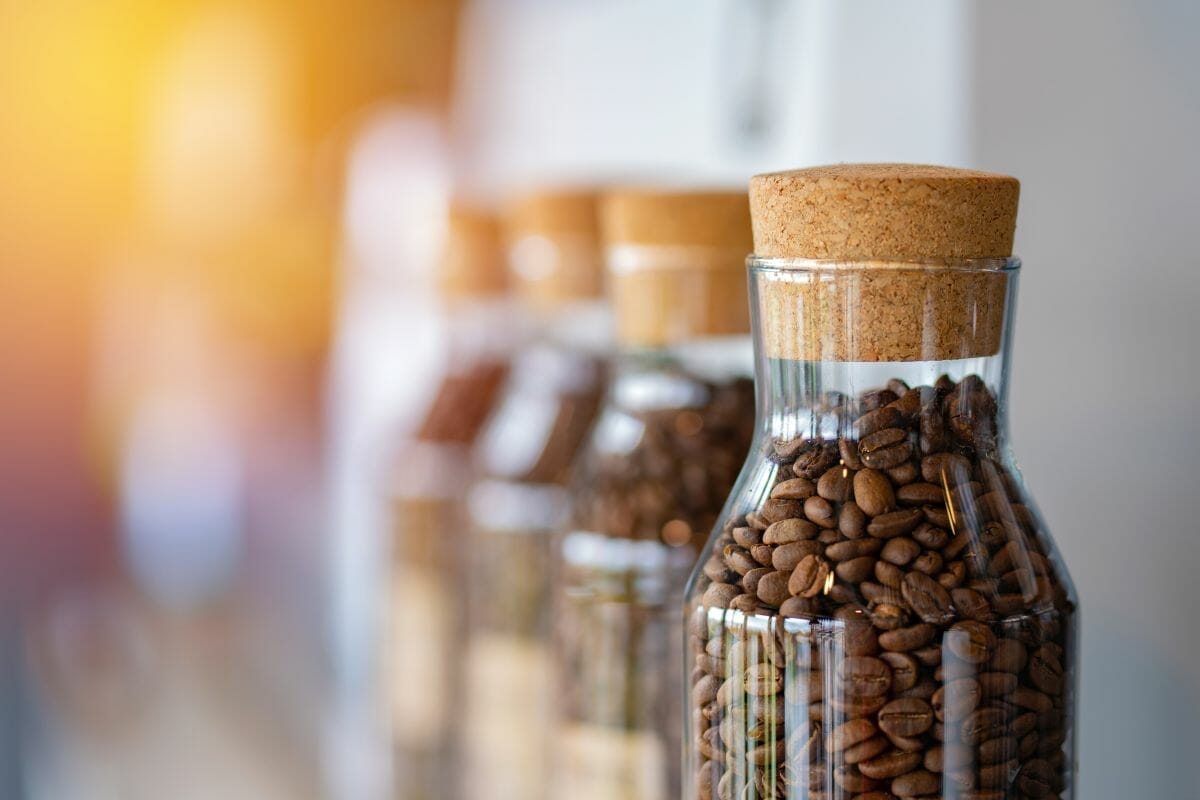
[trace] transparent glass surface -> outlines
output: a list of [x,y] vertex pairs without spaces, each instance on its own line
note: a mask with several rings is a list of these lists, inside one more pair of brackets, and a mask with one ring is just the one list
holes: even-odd
[[[945,310],[944,286],[967,270],[989,271],[1002,281],[1006,313],[999,351],[991,356],[947,359],[944,339],[932,359],[890,362],[805,361],[770,358],[764,336],[830,337],[814,344],[823,352],[878,327],[880,310],[851,302],[868,294],[879,269],[808,262],[764,262],[751,260],[760,409],[751,455],[687,587],[686,798],[844,798],[933,797],[993,800],[1074,796],[1078,617],[1073,586],[1009,450],[1006,419],[1006,378],[1018,265],[1016,261],[883,267],[909,270],[930,295],[910,307]],[[816,294],[794,293],[791,331],[764,326],[764,297],[782,282],[830,285],[843,328],[814,326]],[[946,321],[929,311],[920,323],[930,344]],[[967,306],[959,319],[980,318]]]
[[679,610],[688,573],[734,481],[751,438],[754,403],[750,341],[744,336],[695,342],[672,349],[626,353],[619,359],[614,381],[591,437],[577,464],[571,499],[570,522],[557,544],[558,606],[556,620],[558,663],[564,676],[561,715],[554,742],[555,794],[562,797],[655,800],[678,797],[682,662],[677,642],[682,634]]
[[510,328],[498,327],[507,309],[503,302],[481,303],[455,308],[442,378],[425,415],[414,436],[397,451],[389,489],[393,523],[384,673],[396,769],[396,797],[402,800],[445,800],[459,796],[462,790],[461,711],[465,677],[461,648],[467,627],[468,535],[467,490],[475,473],[471,450],[499,399],[509,372],[513,336]]
[[539,332],[516,354],[507,386],[475,449],[479,478],[469,493],[470,543],[465,555],[468,573],[464,586],[469,598],[468,630],[463,654],[465,677],[463,716],[465,796],[502,800],[538,800],[546,795],[547,758],[554,703],[550,617],[552,539],[565,520],[567,483],[572,463],[598,413],[605,385],[606,364],[600,354],[608,346],[607,317],[602,303],[584,303],[545,313]]

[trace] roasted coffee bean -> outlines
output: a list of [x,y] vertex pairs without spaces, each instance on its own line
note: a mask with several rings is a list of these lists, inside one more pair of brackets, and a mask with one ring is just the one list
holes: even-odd
[[1040,690],[1051,695],[1061,694],[1064,686],[1064,672],[1061,660],[1061,649],[1057,644],[1047,643],[1036,649],[1030,656],[1027,669],[1030,681]]
[[872,624],[877,628],[884,631],[893,631],[904,626],[908,621],[908,614],[901,606],[885,603],[879,603],[873,610],[871,616]]
[[879,552],[883,545],[881,540],[870,538],[840,541],[825,548],[825,556],[834,561],[843,561],[867,555],[873,555]]
[[724,583],[736,582],[740,576],[726,565],[725,561],[719,556],[713,556],[706,561],[702,570],[703,574],[713,582]]
[[757,585],[756,594],[760,600],[768,605],[778,607],[789,597],[788,587],[790,572],[776,571],[769,573],[761,578]]
[[933,696],[931,704],[938,720],[945,722],[956,722],[968,717],[978,706],[982,698],[982,690],[978,682],[970,678],[963,678],[946,683],[937,690]]
[[865,466],[876,469],[886,469],[896,467],[911,458],[911,448],[906,430],[892,427],[883,429],[862,438],[859,443],[859,458]]
[[826,740],[826,749],[832,753],[840,752],[849,747],[874,737],[878,732],[877,726],[868,719],[853,719],[831,730]]
[[767,567],[759,567],[749,571],[741,579],[740,584],[744,591],[749,594],[753,594],[757,593],[758,584],[765,575],[770,574],[773,570]]
[[832,504],[827,500],[819,496],[813,496],[804,501],[803,513],[808,520],[823,528],[832,529],[837,527],[836,513]]
[[986,599],[979,592],[966,588],[955,588],[950,591],[951,600],[960,617],[981,622],[990,621],[994,616]]
[[932,577],[937,575],[941,572],[944,562],[940,554],[935,551],[925,551],[912,562],[910,566],[912,570],[926,575]]
[[815,597],[825,591],[827,581],[831,574],[829,563],[824,558],[814,555],[804,556],[789,578],[788,591],[793,595],[809,598]]
[[941,788],[941,781],[938,776],[923,769],[918,769],[892,779],[891,788],[892,793],[900,797],[906,798],[932,794]]
[[881,709],[878,716],[878,725],[884,732],[898,736],[907,737],[917,736],[928,730],[934,722],[934,714],[930,705],[922,699],[908,697],[892,701]]
[[765,544],[753,545],[749,550],[750,556],[758,566],[773,566],[773,561],[774,549],[770,546]]
[[881,652],[878,657],[892,668],[892,686],[894,691],[898,693],[911,689],[916,685],[920,674],[920,666],[913,657],[904,652]]
[[868,515],[874,517],[891,510],[895,506],[896,496],[889,480],[879,471],[872,469],[863,469],[854,474],[853,492],[856,504]]
[[840,759],[847,764],[858,764],[875,757],[892,747],[889,741],[885,735],[878,735],[865,741],[846,748],[841,754]]
[[880,560],[875,564],[875,575],[877,580],[886,587],[895,590],[899,590],[904,576],[903,570],[890,562]]
[[821,442],[798,455],[792,467],[795,476],[815,480],[838,461],[837,445],[832,442]]
[[872,576],[876,559],[872,556],[863,556],[838,563],[835,569],[835,574],[841,580],[851,584],[858,584]]
[[925,548],[932,550],[940,550],[945,547],[950,538],[949,534],[943,529],[934,526],[927,522],[921,522],[912,533],[912,538]]
[[722,608],[727,608],[732,600],[741,592],[740,587],[729,584],[717,583],[712,583],[705,591],[702,601],[707,607]]
[[906,534],[914,530],[924,517],[923,510],[919,509],[905,509],[882,514],[872,519],[867,528],[868,534],[881,538],[890,538]]
[[901,487],[914,482],[919,478],[919,467],[911,461],[907,461],[897,466],[884,470],[887,475],[894,484]]
[[881,659],[868,656],[852,656],[842,660],[838,668],[838,676],[845,691],[852,697],[858,698],[879,697],[885,695],[890,690],[892,681],[891,668]]
[[740,575],[744,576],[749,571],[761,565],[754,560],[746,549],[733,545],[727,545],[724,550],[723,555],[726,565]]
[[892,428],[902,422],[901,415],[896,408],[884,407],[870,411],[860,416],[854,424],[854,437],[860,441],[860,454],[861,452],[861,440],[883,429]]
[[871,412],[888,405],[897,400],[899,395],[889,388],[883,388],[881,389],[873,389],[863,392],[860,396],[860,403],[864,411]]
[[869,792],[879,787],[879,782],[866,777],[858,769],[856,765],[845,764],[837,767],[834,771],[834,782],[844,790],[854,793]]
[[849,501],[853,496],[855,472],[844,466],[834,466],[821,475],[817,483],[817,495],[831,502],[839,503]]
[[793,596],[784,601],[779,608],[780,614],[786,617],[812,617],[819,613],[820,609],[819,603],[813,599],[795,596]]
[[880,646],[885,650],[896,652],[912,652],[928,644],[937,634],[937,630],[933,625],[923,623],[887,632],[880,635],[879,640]]
[[826,549],[817,541],[808,540],[789,543],[773,549],[771,563],[775,569],[786,572],[790,574],[805,556],[822,554]]
[[792,478],[777,484],[771,491],[771,497],[776,498],[794,500],[803,500],[813,495],[816,490],[813,482],[805,478]]
[[857,539],[866,535],[868,522],[867,515],[856,502],[851,501],[842,505],[837,518],[837,527],[843,535],[850,539]]
[[921,553],[921,546],[908,537],[898,537],[886,541],[880,552],[880,558],[899,567],[903,567],[907,565]]
[[732,536],[737,545],[747,548],[763,543],[763,533],[753,528],[743,526],[735,528],[732,533]]
[[921,508],[925,520],[936,526],[943,528],[951,528],[951,522],[950,517],[945,507],[926,505]]
[[930,483],[911,483],[899,488],[896,493],[896,498],[900,504],[920,506],[944,502],[944,489],[940,486]]
[[769,524],[791,517],[799,516],[802,508],[801,502],[796,500],[777,498],[770,498],[764,502],[763,506],[759,512],[764,520]]
[[839,455],[843,464],[853,470],[859,470],[864,467],[858,456],[858,443],[854,440],[842,438],[838,442]]
[[798,518],[794,518],[779,521],[770,525],[762,535],[762,543],[770,545],[782,545],[794,542],[816,538],[820,531],[817,526],[807,520]]
[[1018,684],[1018,678],[1014,674],[1002,672],[985,672],[975,676],[980,685],[985,697],[1003,697],[1015,690]]
[[971,745],[976,745],[993,738],[1005,735],[1006,731],[1005,715],[1002,711],[992,708],[983,708],[973,712],[963,718],[960,735],[964,744]]
[[919,572],[906,574],[901,584],[901,589],[904,599],[919,617],[927,623],[945,625],[953,619],[950,595],[936,581]]
[[922,755],[917,752],[904,752],[899,750],[862,762],[858,765],[861,773],[869,778],[881,780],[888,780],[910,772],[922,764]]
[[958,658],[971,664],[981,664],[989,661],[997,642],[995,635],[987,625],[971,620],[957,622],[945,634],[945,646]]

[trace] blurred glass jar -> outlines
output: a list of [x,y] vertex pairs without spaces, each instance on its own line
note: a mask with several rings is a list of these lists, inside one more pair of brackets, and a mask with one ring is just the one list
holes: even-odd
[[513,205],[508,216],[509,262],[515,289],[530,318],[532,329],[514,358],[511,374],[496,411],[481,434],[475,455],[480,478],[470,491],[471,539],[468,551],[469,622],[465,656],[466,678],[464,737],[466,796],[513,800],[538,800],[546,795],[546,755],[553,703],[549,611],[552,538],[565,520],[566,486],[572,463],[599,410],[605,382],[606,357],[611,347],[611,321],[603,296],[596,193],[579,191],[555,191],[526,196]]
[[846,165],[755,177],[750,188],[756,241],[751,276],[760,413],[755,442],[728,508],[707,547],[688,592],[688,798],[880,797],[1013,798],[1073,797],[1077,639],[1075,594],[1066,570],[1017,470],[1006,436],[1006,384],[1018,262],[1010,257],[1017,206],[1018,182],[1004,176],[934,167]]
[[682,677],[680,604],[687,575],[731,488],[751,438],[754,402],[744,259],[751,240],[746,194],[626,191],[606,197],[602,215],[619,347],[612,385],[592,436],[578,461],[572,488],[570,521],[556,548],[559,585],[556,634],[564,706],[556,732],[554,789],[559,796],[588,799],[661,800],[678,796]]
[[397,797],[416,800],[440,800],[456,796],[458,767],[456,748],[462,691],[461,646],[466,624],[466,494],[473,474],[471,449],[494,407],[509,370],[509,358],[515,343],[498,220],[489,215],[459,206],[451,210],[440,288],[447,304],[445,370],[432,403],[415,433],[398,454],[390,485],[394,522],[385,673],[396,764]]

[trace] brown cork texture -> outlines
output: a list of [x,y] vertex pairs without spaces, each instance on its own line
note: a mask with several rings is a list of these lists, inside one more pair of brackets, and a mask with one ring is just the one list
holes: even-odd
[[627,346],[661,348],[696,338],[747,335],[750,329],[745,260],[752,243],[747,195],[743,192],[692,192],[641,190],[625,190],[608,195],[602,203],[601,219],[606,248],[609,288],[613,303],[618,341]]
[[758,271],[756,278],[766,353],[775,358],[853,362],[945,360],[992,355],[1000,350],[1008,276],[995,266],[1012,253],[1019,188],[1015,178],[988,173],[934,166],[878,164],[832,166],[754,176],[750,190],[756,258],[824,261]]
[[504,293],[509,286],[502,244],[501,226],[497,217],[482,210],[462,205],[456,205],[451,208],[439,277],[443,296],[454,299],[462,299],[493,296]]
[[508,207],[505,222],[505,230],[511,276],[518,295],[535,307],[554,307],[574,301],[594,299],[603,296],[603,264],[599,226],[599,193],[588,190],[548,190],[522,196]]

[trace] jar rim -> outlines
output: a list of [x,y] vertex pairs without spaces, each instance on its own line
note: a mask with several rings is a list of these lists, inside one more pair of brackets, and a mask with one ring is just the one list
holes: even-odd
[[1021,269],[1021,260],[1016,257],[923,259],[919,260],[897,259],[812,259],[777,257],[761,257],[751,254],[745,259],[750,272],[759,273],[794,272],[809,273],[830,273],[851,271],[896,270],[935,272],[978,272],[1015,273]]

